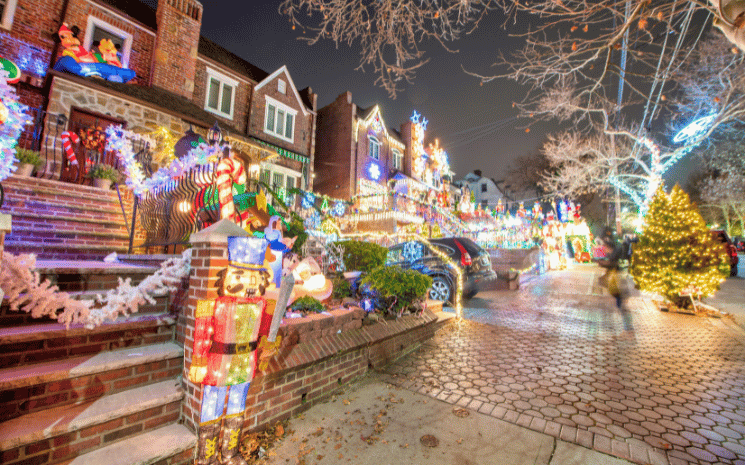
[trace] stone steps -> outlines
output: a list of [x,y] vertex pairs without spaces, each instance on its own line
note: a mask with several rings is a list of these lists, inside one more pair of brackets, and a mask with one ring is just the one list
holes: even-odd
[[172,424],[153,431],[115,443],[109,446],[84,454],[69,462],[64,465],[148,465],[152,464],[163,465],[193,465],[197,438],[192,431],[179,424]]
[[[0,420],[7,420],[55,406],[73,404],[93,399],[105,395],[153,383],[171,377],[176,377],[181,373],[183,362],[183,348],[172,342],[159,344],[146,345],[123,349],[107,351],[102,350],[92,355],[75,356],[69,357],[60,353],[60,358],[39,363],[19,365],[0,370],[0,395],[4,400],[5,408],[0,414]],[[63,349],[59,352],[71,352]]]
[[2,210],[12,215],[12,230],[5,238],[5,251],[13,254],[32,253],[41,258],[58,259],[100,259],[112,252],[123,253],[128,252],[129,242],[128,225],[131,221],[132,201],[129,192],[123,192],[124,211],[129,215],[125,221],[118,193],[92,187],[45,179],[11,175],[3,184],[6,198]]
[[38,324],[20,327],[0,328],[0,367],[0,398],[4,408],[0,414],[0,462],[9,465],[75,463],[81,464],[140,463],[186,464],[192,462],[196,436],[178,423],[184,394],[179,377],[183,369],[183,347],[173,342],[175,319],[172,315],[145,315],[105,324],[91,330],[78,325],[67,329],[56,323]]

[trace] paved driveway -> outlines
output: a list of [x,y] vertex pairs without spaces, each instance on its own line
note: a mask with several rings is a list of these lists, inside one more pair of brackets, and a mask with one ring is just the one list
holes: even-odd
[[699,464],[716,463],[745,465],[745,332],[729,320],[660,312],[651,302],[638,296],[631,298],[627,316],[616,310],[613,300],[596,284],[600,269],[586,264],[570,270],[523,278],[521,290],[484,293],[466,303],[464,319],[441,331],[421,348],[388,368],[386,381],[572,442],[639,463]]

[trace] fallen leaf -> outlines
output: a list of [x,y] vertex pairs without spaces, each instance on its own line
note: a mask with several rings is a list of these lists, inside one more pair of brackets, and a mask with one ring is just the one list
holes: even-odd
[[282,425],[279,425],[275,430],[275,436],[279,438],[281,438],[284,434],[284,429]]
[[334,448],[335,449],[337,450],[341,448],[342,446],[342,444],[341,443],[337,443]]
[[463,444],[461,443],[465,440],[462,438],[460,438],[455,441],[459,444]]

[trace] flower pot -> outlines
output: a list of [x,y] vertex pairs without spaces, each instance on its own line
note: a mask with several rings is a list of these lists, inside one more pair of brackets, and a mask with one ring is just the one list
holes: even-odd
[[27,176],[31,176],[32,173],[34,169],[34,165],[33,164],[25,163],[19,163],[15,172],[16,175]]
[[110,179],[93,178],[93,183],[94,187],[95,187],[107,190],[110,189],[112,182]]

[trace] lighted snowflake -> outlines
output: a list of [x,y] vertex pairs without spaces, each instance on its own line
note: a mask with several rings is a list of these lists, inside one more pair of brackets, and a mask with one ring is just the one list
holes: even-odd
[[302,208],[307,209],[311,208],[315,205],[315,201],[316,199],[314,194],[310,192],[306,192],[302,198],[301,203]]
[[368,167],[368,173],[371,179],[377,182],[380,178],[382,173],[381,172],[379,165],[375,163],[371,163]]
[[345,206],[344,202],[340,201],[337,201],[334,205],[333,209],[332,210],[332,214],[336,216],[340,216],[344,215],[346,207]]
[[402,255],[405,261],[409,262],[414,261],[420,259],[424,256],[424,245],[418,242],[414,241],[403,244]]

